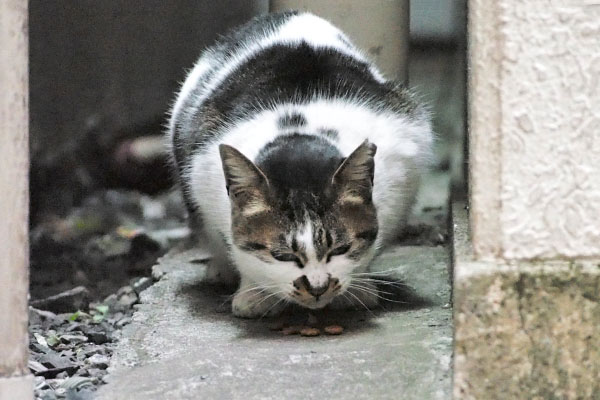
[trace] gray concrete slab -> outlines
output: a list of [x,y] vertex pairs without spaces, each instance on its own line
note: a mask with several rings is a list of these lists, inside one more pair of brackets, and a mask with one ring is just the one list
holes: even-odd
[[398,246],[383,254],[378,260],[375,269],[382,271],[394,268],[394,275],[414,287],[418,295],[402,291],[394,293],[393,299],[404,303],[388,302],[372,312],[352,310],[325,313],[318,318],[344,325],[344,335],[312,337],[284,336],[279,332],[269,330],[269,320],[243,320],[233,317],[229,310],[228,297],[232,290],[212,287],[202,283],[204,267],[199,261],[209,256],[207,252],[196,249],[165,256],[155,268],[155,273],[164,274],[161,280],[144,292],[132,324],[125,328],[111,365],[111,382],[99,392],[99,399],[292,399],[299,398],[412,399],[449,399],[452,331],[451,326],[451,310],[444,305],[448,302],[447,255],[444,247]]

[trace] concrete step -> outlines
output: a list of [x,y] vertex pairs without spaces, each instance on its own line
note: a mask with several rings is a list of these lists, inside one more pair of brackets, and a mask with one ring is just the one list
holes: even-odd
[[228,303],[229,291],[203,284],[204,265],[198,262],[210,256],[206,251],[197,249],[166,255],[155,268],[155,273],[164,275],[157,283],[142,293],[142,300],[131,324],[125,328],[111,363],[110,382],[99,391],[99,398],[108,400],[131,399],[285,399],[330,398],[377,399],[449,399],[451,390],[452,325],[447,271],[448,255],[444,246],[408,246],[398,245],[387,251],[376,260],[375,270],[384,271],[394,269],[392,276],[410,285],[415,291],[400,291],[393,294],[394,300],[402,303],[389,302],[370,312],[359,310],[327,313],[326,317],[345,327],[343,335],[314,337],[286,336],[269,329],[270,320],[243,320],[231,316]]

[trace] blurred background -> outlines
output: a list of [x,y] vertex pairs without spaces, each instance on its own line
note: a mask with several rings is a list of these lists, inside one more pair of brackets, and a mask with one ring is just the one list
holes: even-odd
[[[33,226],[50,214],[63,215],[74,206],[79,205],[85,196],[101,188],[130,188],[153,194],[166,190],[171,184],[164,158],[160,156],[160,145],[151,139],[162,133],[166,113],[177,89],[203,48],[211,43],[218,35],[256,15],[268,12],[268,1],[203,0],[147,1],[30,0],[30,124],[32,165],[31,172],[31,222]],[[464,73],[464,0],[412,0],[410,6],[410,83],[433,105],[455,94]],[[461,135],[448,126],[449,121],[436,120],[444,125],[436,131],[442,136]],[[461,101],[453,101],[440,111],[458,116]],[[450,160],[446,154],[439,162],[448,164]]]

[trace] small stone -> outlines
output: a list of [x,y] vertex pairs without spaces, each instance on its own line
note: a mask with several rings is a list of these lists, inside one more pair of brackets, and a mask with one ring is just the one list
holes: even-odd
[[88,341],[88,337],[83,335],[76,335],[66,334],[68,335],[64,335],[60,336],[61,341],[65,343],[77,343],[86,342]]
[[57,380],[58,379],[65,379],[69,377],[68,373],[65,371],[63,371],[59,373],[56,375]]
[[120,289],[117,293],[118,301],[118,305],[119,305],[125,308],[131,308],[132,305],[138,302],[138,297],[137,295],[131,286],[125,286]]
[[116,304],[118,300],[118,298],[116,294],[111,294],[104,299],[102,303],[112,309]]
[[[73,364],[69,358],[61,356],[61,354],[54,352],[49,352],[51,353],[44,354],[39,357],[38,361],[42,364],[49,369],[62,369],[67,368],[72,366]],[[55,373],[62,372],[63,371],[58,371]]]
[[38,344],[42,346],[47,348],[48,346],[48,344],[46,340],[42,335],[38,333],[34,333],[34,336]]
[[33,315],[42,319],[54,320],[57,317],[55,313],[49,311],[41,310],[37,309],[33,307],[29,307],[30,316]]
[[49,369],[40,363],[40,362],[33,360],[30,359],[28,362],[28,366],[31,371],[35,374],[46,371]]
[[72,389],[78,390],[93,385],[92,379],[87,377],[73,376],[61,383],[59,389],[56,390],[58,395],[58,390],[63,389],[67,390]]
[[133,288],[134,290],[138,295],[143,291],[151,286],[153,282],[150,278],[146,277],[142,277],[133,284]]
[[34,386],[35,390],[40,390],[45,388],[49,386],[48,385],[45,378],[41,376],[38,376],[34,377]]
[[92,342],[96,344],[101,345],[111,341],[109,337],[106,332],[99,330],[94,329],[92,330],[90,329],[85,332],[88,337],[91,341]]
[[319,336],[321,332],[320,331],[318,328],[308,327],[303,327],[300,332],[301,337],[302,336],[306,336],[310,337]]
[[157,268],[153,268],[152,271],[152,279],[155,281],[159,281],[165,274],[165,272],[160,270]]
[[108,368],[109,361],[108,357],[104,355],[98,354],[94,354],[94,355],[90,357],[87,361],[93,366],[97,368],[104,369]]
[[89,300],[89,293],[87,289],[81,285],[70,290],[48,297],[44,299],[31,301],[30,303],[32,307],[47,310],[58,313],[65,313],[72,312],[75,310],[88,308]]
[[125,317],[121,319],[115,324],[116,327],[121,328],[126,325],[130,323],[131,323],[132,319],[131,317]]
[[57,400],[57,397],[55,392],[53,391],[55,390],[47,390],[41,395],[40,400]]

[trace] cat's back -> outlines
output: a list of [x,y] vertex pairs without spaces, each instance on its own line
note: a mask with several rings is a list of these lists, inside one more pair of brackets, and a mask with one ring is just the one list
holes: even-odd
[[[268,103],[301,100],[321,92],[348,92],[348,88],[335,87],[344,67],[347,71],[351,69],[374,83],[383,84],[385,80],[379,71],[351,42],[345,34],[326,20],[306,12],[288,11],[258,17],[219,39],[216,44],[204,51],[182,86],[171,112],[170,132],[180,128],[185,131],[199,122],[194,118],[203,113],[202,106],[210,108],[216,118],[234,119],[245,115],[251,110],[269,106]],[[235,104],[245,106],[235,108]]]

